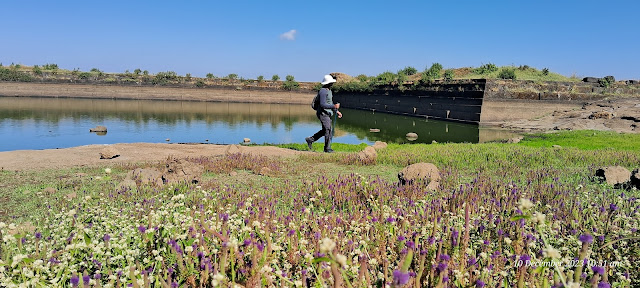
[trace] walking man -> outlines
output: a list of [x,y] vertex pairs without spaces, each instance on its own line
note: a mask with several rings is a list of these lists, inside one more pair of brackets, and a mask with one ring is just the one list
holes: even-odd
[[329,153],[334,152],[331,148],[332,134],[332,117],[336,112],[338,118],[342,118],[342,113],[338,111],[340,104],[338,103],[334,104],[332,98],[333,96],[330,87],[337,81],[330,75],[325,75],[321,83],[322,87],[318,93],[318,103],[316,103],[316,115],[322,124],[322,128],[311,137],[306,137],[305,140],[308,145],[309,150],[312,150],[312,144],[320,138],[324,136],[324,152]]

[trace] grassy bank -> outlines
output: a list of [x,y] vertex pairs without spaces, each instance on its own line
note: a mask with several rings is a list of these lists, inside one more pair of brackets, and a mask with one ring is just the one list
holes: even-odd
[[[0,172],[1,204],[0,285],[11,287],[24,282],[45,286],[139,285],[156,287],[241,284],[247,287],[319,287],[324,286],[351,287],[474,287],[549,287],[553,284],[579,282],[583,288],[609,284],[619,288],[639,285],[638,190],[623,191],[592,180],[596,167],[618,164],[632,170],[640,165],[639,136],[591,132],[527,136],[521,144],[467,144],[395,145],[379,150],[376,163],[361,164],[354,155],[363,146],[335,145],[338,154],[309,153],[292,160],[243,155],[190,159],[206,168],[202,183],[160,187],[120,188],[118,184],[135,165],[35,172]],[[397,173],[409,163],[432,162],[439,168],[443,178],[438,191],[426,191],[421,184],[397,185]],[[532,267],[526,263],[556,263],[558,268],[546,266]],[[262,166],[271,168],[268,176],[258,175]],[[286,147],[303,150],[305,144],[293,144]],[[45,193],[46,186],[57,190]]]

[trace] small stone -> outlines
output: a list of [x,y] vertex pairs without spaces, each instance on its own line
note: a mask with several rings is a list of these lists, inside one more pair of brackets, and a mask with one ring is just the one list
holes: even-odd
[[77,198],[77,193],[75,192],[71,192],[73,193],[70,193],[66,195],[65,194],[65,198],[69,199],[67,200],[72,200],[76,198]]
[[250,138],[244,138],[243,141],[245,143],[250,143],[251,142]]
[[267,167],[262,167],[259,172],[258,174],[262,176],[268,176],[273,174],[271,173],[273,173],[271,169]]
[[100,153],[100,159],[112,159],[117,157],[121,155],[120,154],[118,150],[110,146],[105,147]]
[[380,129],[376,128],[372,128],[368,131],[375,133],[380,132]]
[[372,147],[377,150],[386,148],[389,145],[385,142],[379,141],[376,141]]
[[47,187],[42,191],[46,194],[52,194],[57,193],[57,189],[56,189],[52,187]]

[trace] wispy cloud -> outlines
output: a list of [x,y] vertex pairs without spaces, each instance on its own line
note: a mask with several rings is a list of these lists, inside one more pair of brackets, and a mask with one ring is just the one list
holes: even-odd
[[280,39],[283,40],[287,40],[291,41],[295,40],[297,34],[297,30],[293,29],[280,35]]

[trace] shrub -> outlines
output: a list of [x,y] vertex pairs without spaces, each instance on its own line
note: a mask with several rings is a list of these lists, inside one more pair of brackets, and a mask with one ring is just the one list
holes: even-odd
[[134,70],[134,74],[136,75],[140,75],[142,71],[141,69],[137,68]]
[[376,76],[375,81],[375,85],[390,85],[395,81],[397,80],[397,75],[391,72],[387,71]]
[[288,90],[292,90],[297,89],[299,88],[299,84],[296,80],[295,82],[294,76],[290,75],[287,75],[286,77],[286,81],[283,82],[282,87],[283,89]]
[[30,82],[34,79],[29,75],[23,72],[18,71],[12,69],[0,68],[0,80],[3,81],[9,81],[26,82]]
[[177,80],[178,76],[176,72],[172,71],[168,71],[166,72],[161,72],[157,73],[155,77],[152,81],[152,84],[157,85],[166,85],[168,82]]
[[317,83],[315,83],[312,88],[314,91],[318,91],[322,88],[322,84],[319,82]]
[[82,72],[78,74],[78,78],[81,79],[89,79],[91,77],[91,73],[89,72]]
[[258,83],[262,83],[264,80],[264,76],[260,75],[257,77],[257,79]]
[[207,79],[213,79],[216,77],[211,73],[207,73],[206,76]]
[[205,85],[204,81],[200,80],[199,79],[196,83],[196,87],[200,88],[205,87]]
[[417,69],[413,67],[409,66],[408,66],[403,69],[399,71],[398,70],[398,74],[403,74],[408,76],[413,75],[417,73]]
[[506,67],[501,69],[498,75],[498,78],[503,79],[508,79],[515,80],[516,78],[515,69],[513,68],[506,68]]
[[444,76],[444,80],[449,81],[453,80],[453,79],[455,75],[452,69],[447,69],[446,71],[445,69]]
[[276,74],[274,74],[271,79],[272,79],[273,82],[275,82],[279,80],[281,78]]
[[34,65],[32,69],[34,74],[40,76],[43,74],[42,70],[38,65]]
[[439,63],[433,63],[430,68],[426,69],[423,73],[421,79],[423,83],[427,83],[435,79],[437,79],[441,77],[441,72],[443,68],[443,66]]
[[368,76],[364,74],[361,74],[356,77],[359,81],[364,82],[368,81],[369,77]]
[[229,80],[234,80],[238,78],[238,75],[234,73],[229,74],[227,77]]
[[546,76],[549,75],[549,69],[547,68],[543,68],[542,71],[542,75]]
[[192,79],[191,73],[187,73],[185,77],[186,82],[187,81],[191,81],[191,77]]
[[143,75],[148,76],[149,74],[148,70],[144,70],[143,73]]
[[598,81],[601,87],[605,87],[606,88],[610,87],[614,82],[615,84],[615,80],[614,76],[606,76],[604,77],[599,79]]
[[489,63],[483,65],[478,68],[474,69],[474,72],[478,74],[486,74],[498,71],[498,67],[494,64],[493,63]]
[[44,66],[43,64],[43,69],[46,70],[55,70],[59,69],[57,64],[45,64]]

